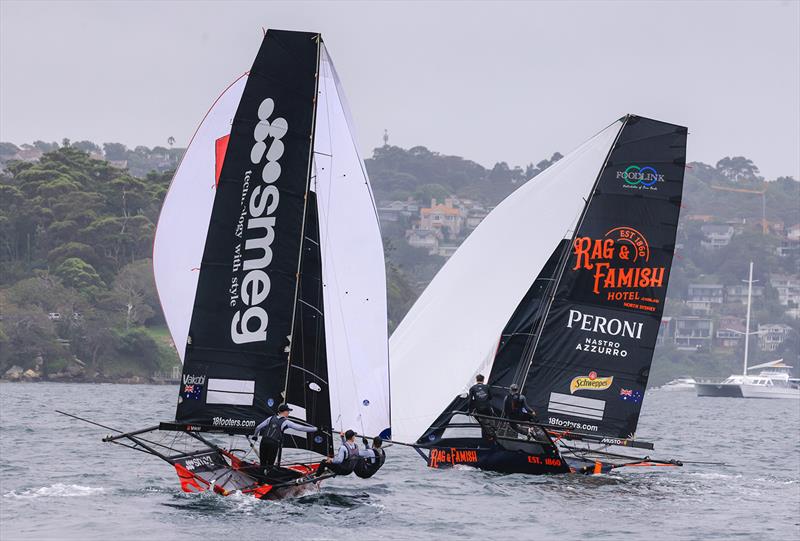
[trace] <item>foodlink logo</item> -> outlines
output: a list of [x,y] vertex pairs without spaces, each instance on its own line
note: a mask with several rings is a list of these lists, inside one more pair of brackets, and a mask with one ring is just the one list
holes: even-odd
[[280,158],[284,155],[284,145],[281,140],[288,130],[288,123],[282,116],[269,121],[275,107],[274,99],[268,98],[262,101],[258,109],[259,123],[254,127],[253,136],[255,141],[250,152],[250,159],[256,170],[265,161],[260,176],[262,181],[252,189],[246,209],[244,203],[248,193],[252,171],[245,171],[241,204],[243,208],[236,230],[237,238],[245,237],[243,262],[241,244],[236,247],[234,258],[234,272],[238,271],[239,265],[246,272],[240,284],[237,276],[232,276],[231,293],[231,307],[237,306],[238,301],[235,297],[238,291],[241,300],[247,308],[243,312],[239,309],[233,314],[231,325],[231,339],[237,344],[266,341],[268,322],[268,313],[262,306],[270,291],[271,283],[266,271],[272,261],[273,255],[271,246],[275,238],[275,213],[279,204],[279,190],[275,184],[281,174]]
[[573,378],[570,384],[570,394],[573,394],[577,391],[589,390],[590,391],[599,391],[608,389],[613,383],[614,376],[606,377],[598,377],[597,372],[593,371],[587,376],[581,376]]
[[[609,230],[602,238],[576,237],[573,245],[575,260],[573,271],[580,270],[594,271],[592,292],[597,295],[603,295],[607,301],[638,301],[659,304],[661,299],[640,298],[640,290],[649,288],[654,289],[664,287],[665,270],[663,266],[654,267],[646,265],[650,258],[650,249],[648,241],[643,234],[631,227],[621,226]],[[626,307],[637,308],[654,312],[654,307],[625,303]]]
[[617,171],[616,178],[624,180],[625,184],[624,187],[627,188],[647,189],[656,190],[655,183],[664,181],[664,175],[658,173],[654,168],[649,166],[641,167],[637,165],[631,165],[623,171]]

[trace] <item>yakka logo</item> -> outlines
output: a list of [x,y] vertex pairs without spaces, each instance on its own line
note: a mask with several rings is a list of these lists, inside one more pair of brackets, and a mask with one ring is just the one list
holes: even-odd
[[[592,292],[599,296],[603,291],[608,301],[626,301],[639,300],[639,290],[646,288],[660,288],[664,286],[665,268],[647,266],[650,256],[650,248],[646,238],[638,231],[630,227],[616,227],[607,232],[600,240],[589,237],[577,237],[573,244],[575,259],[573,271],[582,269],[594,272]],[[642,299],[658,304],[658,300]]]
[[642,167],[635,165],[631,165],[623,171],[617,171],[616,176],[617,179],[623,179],[625,182],[624,188],[629,188],[646,189],[657,190],[655,183],[664,181],[664,175],[660,174],[652,167],[648,166]]
[[586,390],[590,390],[595,391],[608,389],[613,383],[614,376],[606,377],[598,377],[597,372],[593,371],[587,376],[581,376],[573,378],[570,384],[570,393],[573,394],[577,391]]
[[281,140],[288,130],[288,122],[282,117],[269,121],[275,107],[274,99],[268,98],[262,101],[258,109],[259,123],[254,127],[253,136],[255,141],[250,152],[250,160],[257,167],[267,158],[260,175],[262,181],[251,191],[247,207],[244,203],[253,171],[249,170],[244,173],[243,191],[241,203],[243,208],[235,234],[240,238],[245,237],[243,265],[241,261],[241,245],[236,247],[234,257],[234,271],[238,271],[239,264],[246,273],[239,285],[236,275],[232,278],[231,293],[238,292],[243,303],[249,307],[242,313],[238,311],[234,313],[231,324],[231,338],[237,344],[266,340],[268,317],[266,310],[260,306],[270,293],[271,281],[265,271],[272,262],[273,255],[271,246],[275,238],[275,214],[279,203],[279,191],[275,184],[281,174],[280,158],[284,155],[284,145]]

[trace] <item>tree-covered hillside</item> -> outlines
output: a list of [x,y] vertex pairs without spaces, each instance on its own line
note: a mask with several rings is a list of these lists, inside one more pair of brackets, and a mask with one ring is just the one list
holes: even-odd
[[[179,162],[180,149],[127,149],[119,144],[61,143],[18,146],[0,142],[0,296],[0,377],[13,366],[31,370],[30,378],[115,380],[147,377],[170,370],[178,362],[163,320],[153,281],[150,261],[155,222],[172,173],[164,164]],[[721,159],[717,166],[695,163],[688,165],[678,244],[668,296],[667,316],[679,316],[692,313],[685,301],[690,283],[740,284],[750,260],[756,261],[756,277],[766,293],[754,302],[754,323],[784,323],[793,327],[795,335],[777,351],[753,356],[797,355],[797,320],[790,318],[770,284],[772,274],[798,275],[800,256],[778,254],[787,241],[786,229],[800,222],[800,183],[788,177],[764,182],[754,164],[743,157]],[[440,155],[423,147],[404,149],[388,145],[376,149],[366,163],[379,206],[390,201],[411,201],[418,209],[429,205],[432,199],[458,198],[486,211],[558,159],[559,153],[523,168],[500,162],[490,169],[460,157]],[[387,264],[390,331],[396,326],[446,258],[410,245],[406,235],[420,217],[409,212],[404,219],[382,224]],[[691,352],[664,345],[659,347],[652,380],[659,381],[679,372],[698,374],[724,374],[739,365],[740,351],[700,348]],[[729,224],[736,231],[728,244],[716,250],[707,249],[704,225]],[[738,316],[744,310],[741,304],[724,304],[707,317]],[[133,173],[120,163],[135,164]],[[450,241],[460,243],[466,233]]]

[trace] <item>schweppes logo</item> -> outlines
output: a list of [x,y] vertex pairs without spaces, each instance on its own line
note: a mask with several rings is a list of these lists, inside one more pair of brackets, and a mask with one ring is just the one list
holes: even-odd
[[593,390],[595,391],[608,389],[612,385],[614,377],[599,377],[595,371],[591,371],[588,376],[581,376],[573,378],[570,384],[570,393],[573,394],[577,391],[584,390]]
[[[622,226],[611,229],[602,238],[576,237],[573,246],[575,261],[573,271],[582,269],[593,271],[593,294],[602,295],[607,301],[644,301],[659,304],[658,299],[640,299],[639,290],[647,288],[662,288],[665,284],[665,266],[648,266],[651,253],[649,244],[645,236],[634,228]],[[647,309],[640,306],[630,307]]]

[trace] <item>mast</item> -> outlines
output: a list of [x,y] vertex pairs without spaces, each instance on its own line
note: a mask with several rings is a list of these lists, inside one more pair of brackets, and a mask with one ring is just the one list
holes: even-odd
[[315,82],[312,111],[310,142],[308,157],[308,164],[304,197],[302,220],[298,253],[297,268],[295,276],[295,282],[294,297],[290,331],[288,338],[289,342],[287,350],[287,362],[286,373],[282,395],[285,402],[288,401],[288,388],[292,354],[294,342],[293,337],[295,328],[298,298],[300,286],[300,274],[303,258],[303,252],[308,206],[308,195],[310,188],[313,164],[314,144],[318,98],[321,35],[317,34],[314,39],[316,40],[316,59]]
[[749,267],[749,277],[747,281],[748,285],[748,294],[746,318],[745,347],[744,358],[743,375],[747,375],[748,367],[748,362],[750,327],[751,304],[753,277],[753,263],[751,260]]

